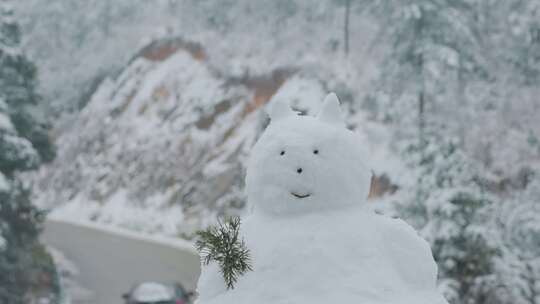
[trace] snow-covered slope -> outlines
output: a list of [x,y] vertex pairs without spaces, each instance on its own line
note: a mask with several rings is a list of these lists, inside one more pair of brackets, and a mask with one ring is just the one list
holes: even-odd
[[256,114],[245,111],[251,101],[251,92],[242,87],[229,87],[202,62],[195,60],[188,52],[180,51],[163,61],[153,62],[139,57],[115,80],[107,79],[93,96],[87,107],[57,130],[58,157],[55,162],[40,172],[38,199],[43,207],[61,207],[55,210],[67,217],[86,217],[102,222],[112,222],[135,229],[159,230],[169,233],[177,233],[177,224],[188,219],[201,219],[207,216],[189,216],[206,212],[219,213],[231,206],[242,207],[241,183],[242,160],[256,133]]
[[[219,38],[220,32],[206,29],[192,30],[187,37],[201,41],[202,45],[177,38],[170,33],[141,49],[118,76],[104,79],[83,110],[56,125],[57,159],[38,173],[35,190],[36,202],[43,207],[53,209],[56,216],[88,219],[132,229],[171,234],[186,234],[215,220],[215,215],[238,212],[244,206],[243,183],[246,156],[268,119],[260,111],[271,99],[290,101],[299,111],[310,112],[329,89],[336,91],[348,109],[348,125],[355,128],[362,128],[376,136],[380,169],[393,163],[387,158],[385,137],[380,134],[381,128],[368,124],[362,113],[352,109],[352,104],[359,104],[373,75],[377,57],[370,47],[376,28],[368,18],[355,18],[351,25],[357,39],[351,42],[355,52],[345,59],[340,50],[322,46],[341,35],[341,27],[335,21],[341,10],[329,10],[323,5],[312,7],[306,3],[310,9],[305,12],[322,19],[317,26],[333,29],[322,31],[328,36],[318,37],[302,14],[288,21],[297,25],[279,31],[279,40],[265,39],[276,34],[267,27],[268,19],[263,25],[248,17],[229,32],[226,40]],[[245,41],[254,37],[244,28],[261,28],[265,34],[253,41]],[[290,37],[308,34],[314,39],[294,39]]]
[[288,72],[278,84],[274,83],[278,72],[239,80],[215,71],[205,60],[181,48],[158,60],[138,56],[117,78],[105,80],[82,111],[56,128],[58,156],[53,163],[41,169],[36,180],[36,200],[41,207],[53,209],[54,216],[73,219],[87,219],[132,229],[176,235],[186,235],[214,220],[216,215],[236,213],[244,207],[243,182],[246,156],[267,120],[266,115],[260,111],[270,98],[291,101],[297,109],[308,112],[318,108],[318,102],[325,93],[324,83],[301,72]]

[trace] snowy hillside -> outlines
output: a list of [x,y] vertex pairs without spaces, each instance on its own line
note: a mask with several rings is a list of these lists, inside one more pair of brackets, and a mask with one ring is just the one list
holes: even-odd
[[[224,75],[208,64],[202,49],[177,38],[172,38],[153,43],[142,49],[118,77],[105,79],[82,111],[56,128],[58,155],[54,162],[40,171],[36,183],[36,200],[41,207],[52,209],[56,217],[87,219],[137,230],[170,234],[190,235],[193,231],[214,221],[216,215],[239,213],[244,205],[243,182],[246,156],[267,120],[261,110],[271,97],[291,102],[299,111],[312,112],[318,110],[320,101],[326,92],[327,83],[316,79],[313,74],[290,68],[280,68],[265,74],[240,77]],[[352,117],[351,125],[359,119]]]
[[141,1],[125,0],[104,1],[100,0],[89,0],[81,3],[64,0],[28,0],[20,3],[21,22],[27,34],[25,46],[40,67],[40,91],[50,101],[48,105],[57,112],[78,110],[95,88],[98,80],[109,74],[118,72],[129,60],[137,50],[153,40],[175,36],[181,36],[200,43],[204,46],[212,65],[224,74],[240,76],[246,74],[259,75],[284,66],[323,66],[333,70],[340,67],[340,79],[369,71],[376,62],[364,59],[364,55],[378,41],[376,24],[360,1],[353,6],[349,23],[351,62],[345,65],[342,59],[343,49],[343,6],[337,1],[264,1],[242,0],[235,1],[165,0]]
[[[300,2],[289,8],[277,4],[242,2],[228,8],[186,1],[175,7],[164,2],[140,12],[142,32],[151,33],[153,24],[170,23],[173,30],[182,22],[179,30],[164,31],[160,27],[154,28],[153,41],[126,56],[93,60],[105,70],[108,66],[116,66],[126,57],[131,58],[118,76],[111,76],[102,81],[81,112],[57,124],[54,132],[59,155],[54,162],[40,171],[36,183],[36,200],[40,206],[53,209],[57,216],[93,220],[134,229],[171,234],[191,234],[193,230],[214,221],[217,214],[238,213],[244,205],[243,180],[246,155],[268,119],[260,110],[272,98],[289,100],[298,110],[308,112],[318,109],[318,103],[328,90],[335,90],[350,110],[349,125],[354,128],[364,121],[363,114],[353,110],[353,105],[361,100],[376,72],[374,68],[380,55],[370,46],[376,39],[376,25],[360,8],[352,12],[350,31],[357,39],[350,42],[355,55],[344,58],[340,44],[342,24],[338,21],[344,10],[331,3]],[[143,39],[121,34],[130,26],[119,21],[111,24],[109,44],[131,48]],[[28,44],[43,46],[52,56],[35,55],[47,66],[55,66],[60,57],[49,45],[33,39]],[[366,129],[375,134],[377,148],[386,151],[386,136],[380,136],[381,128],[366,125]],[[88,40],[81,47],[92,56],[101,46]],[[28,13],[42,19],[52,12],[47,6],[42,13],[32,9]],[[395,161],[378,162],[382,167],[396,169]],[[85,73],[75,65],[70,73]],[[259,35],[253,36],[246,28],[254,29]],[[249,13],[251,18],[235,18]],[[215,16],[219,23],[209,22]],[[378,153],[382,158],[388,153]]]
[[195,59],[186,51],[180,51],[159,62],[137,57],[116,80],[108,79],[103,82],[85,109],[71,121],[58,129],[58,156],[55,163],[39,172],[44,178],[41,183],[44,193],[39,195],[39,200],[44,207],[60,207],[58,211],[69,217],[84,217],[102,222],[118,224],[135,229],[145,229],[176,233],[176,225],[187,218],[198,223],[205,213],[223,212],[228,206],[242,207],[241,182],[242,160],[256,134],[256,114],[248,111],[252,93],[241,86],[227,86],[224,79],[216,76],[206,64]]

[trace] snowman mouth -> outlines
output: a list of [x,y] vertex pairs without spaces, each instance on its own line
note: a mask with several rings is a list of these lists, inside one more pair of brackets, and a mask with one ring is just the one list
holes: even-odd
[[297,198],[301,199],[306,198],[311,196],[311,194],[307,193],[309,194],[299,194],[292,192],[291,193],[292,195]]

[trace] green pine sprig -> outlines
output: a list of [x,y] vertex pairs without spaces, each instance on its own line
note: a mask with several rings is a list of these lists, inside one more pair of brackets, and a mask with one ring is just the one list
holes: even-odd
[[203,265],[207,265],[212,261],[218,263],[221,272],[228,289],[233,289],[239,277],[252,269],[249,250],[246,246],[244,240],[239,239],[239,232],[241,221],[239,217],[232,217],[225,220],[225,222],[218,221],[218,225],[210,227],[205,230],[197,232],[198,239],[196,242],[196,246],[201,256]]

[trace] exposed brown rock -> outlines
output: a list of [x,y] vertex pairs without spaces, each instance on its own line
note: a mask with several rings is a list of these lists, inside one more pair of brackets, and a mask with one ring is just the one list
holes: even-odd
[[372,199],[380,197],[387,193],[392,194],[396,192],[399,188],[398,186],[392,183],[389,177],[385,174],[378,176],[373,174],[371,181],[370,192],[367,199]]
[[206,61],[208,56],[203,47],[198,43],[187,41],[179,37],[174,37],[176,38],[171,38],[154,41],[149,44],[139,51],[134,57],[135,58],[143,57],[144,58],[153,61],[164,61],[179,50],[183,50],[189,53],[194,58],[199,61]]

